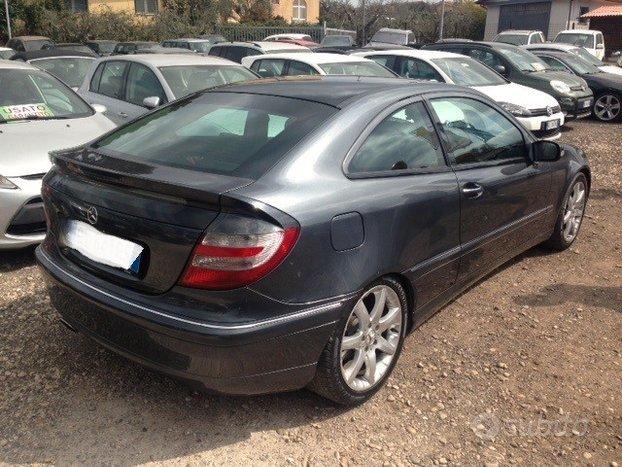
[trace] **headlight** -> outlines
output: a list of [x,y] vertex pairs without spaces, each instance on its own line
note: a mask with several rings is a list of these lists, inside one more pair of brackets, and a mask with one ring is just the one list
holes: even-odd
[[518,116],[530,116],[531,114],[530,110],[527,109],[519,105],[514,104],[505,102],[499,102],[500,106],[504,108],[506,110],[513,115]]
[[18,187],[8,179],[7,178],[0,175],[0,189],[17,189]]
[[552,80],[550,83],[551,87],[556,91],[562,94],[569,94],[571,91],[570,86],[569,86],[565,83],[562,81],[556,80]]

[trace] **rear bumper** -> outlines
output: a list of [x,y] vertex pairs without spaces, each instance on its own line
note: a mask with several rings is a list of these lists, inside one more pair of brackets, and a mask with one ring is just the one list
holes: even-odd
[[30,180],[19,178],[11,178],[10,180],[17,185],[18,189],[0,189],[0,250],[20,248],[40,243],[45,235],[45,221],[43,205],[41,198],[41,179]]
[[[67,324],[108,348],[128,358],[155,370],[183,380],[205,389],[227,394],[254,394],[299,389],[308,384],[314,376],[317,361],[338,320],[352,299],[343,298],[303,307],[294,313],[276,314],[274,318],[242,323],[207,322],[170,314],[157,308],[157,296],[152,297],[153,307],[133,302],[75,276],[47,251],[39,247],[36,252],[37,259],[46,276],[51,301]],[[275,309],[280,303],[274,302]]]

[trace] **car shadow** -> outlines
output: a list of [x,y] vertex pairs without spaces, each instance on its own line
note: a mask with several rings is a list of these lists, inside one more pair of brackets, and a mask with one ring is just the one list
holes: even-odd
[[[43,299],[39,293],[0,306],[0,318],[4,319],[0,333],[0,392],[0,419],[8,421],[0,425],[0,441],[9,440],[8,444],[0,445],[0,461],[8,463],[113,464],[135,464],[173,459],[232,445],[248,439],[256,433],[275,430],[288,442],[302,442],[295,428],[324,421],[347,411],[306,390],[259,396],[222,396],[197,392],[183,383],[144,368],[101,347],[89,339],[66,328],[58,319],[47,298]],[[31,316],[35,316],[24,331],[24,320]],[[257,452],[257,462],[262,464],[262,452]]]
[[520,305],[527,305],[531,307],[552,307],[571,303],[588,307],[604,308],[609,309],[615,312],[622,313],[622,287],[618,286],[604,286],[569,284],[564,283],[562,284],[553,284],[543,287],[539,292],[527,295],[516,297],[515,302]]
[[7,251],[0,250],[0,272],[11,272],[25,267],[34,265],[36,263],[34,254],[35,246],[32,246],[16,250],[5,250]]

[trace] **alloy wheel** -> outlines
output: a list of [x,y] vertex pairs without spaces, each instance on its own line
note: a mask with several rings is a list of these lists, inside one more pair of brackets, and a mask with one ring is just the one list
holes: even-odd
[[340,349],[341,371],[342,376],[349,388],[357,392],[367,391],[381,381],[387,373],[396,355],[400,341],[403,323],[401,303],[396,292],[391,287],[384,285],[379,285],[370,289],[358,300],[349,317],[342,337]]
[[597,99],[594,105],[594,112],[598,119],[605,121],[610,121],[615,120],[619,116],[622,109],[622,104],[619,98],[615,95],[607,94],[609,95],[604,95]]
[[586,191],[585,184],[579,180],[573,187],[566,204],[562,226],[562,233],[565,241],[569,243],[575,239],[580,227],[584,213],[586,202]]

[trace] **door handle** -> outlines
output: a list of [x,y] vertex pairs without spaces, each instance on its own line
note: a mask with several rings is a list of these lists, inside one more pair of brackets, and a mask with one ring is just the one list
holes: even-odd
[[119,112],[118,115],[123,118],[127,118],[128,116],[128,114],[124,112]]
[[467,198],[474,199],[481,197],[484,191],[482,186],[473,182],[469,182],[462,186],[462,192]]

